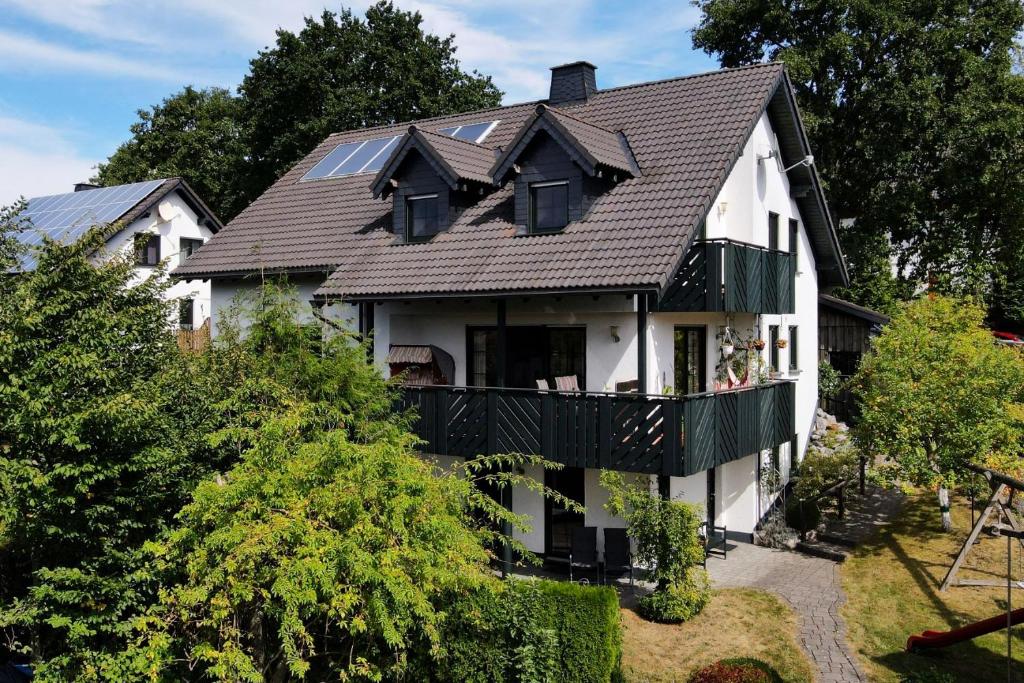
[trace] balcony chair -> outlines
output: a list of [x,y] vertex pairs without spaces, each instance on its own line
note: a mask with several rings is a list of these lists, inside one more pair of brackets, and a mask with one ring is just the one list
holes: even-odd
[[703,521],[699,527],[698,534],[704,546],[704,560],[703,565],[706,570],[706,559],[714,552],[720,552],[723,559],[727,559],[727,531],[726,526],[719,526],[709,525],[707,521]]
[[555,377],[556,390],[560,391],[577,392],[581,392],[578,382],[577,375],[567,376]]
[[543,390],[545,391],[550,389],[547,379],[537,379],[536,382],[538,390]]
[[618,528],[604,528],[604,582],[607,583],[609,572],[621,575],[628,572],[630,581],[630,587],[633,587],[634,576],[630,543],[626,529]]
[[570,581],[574,580],[574,568],[577,567],[594,570],[596,579],[599,573],[597,546],[597,527],[574,527],[572,531],[570,543],[569,564]]

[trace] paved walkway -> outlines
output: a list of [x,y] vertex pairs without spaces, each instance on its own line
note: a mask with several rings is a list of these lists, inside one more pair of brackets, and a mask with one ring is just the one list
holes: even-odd
[[859,682],[867,680],[859,670],[846,644],[846,630],[838,610],[845,600],[838,574],[839,564],[830,560],[807,556],[792,551],[776,550],[740,543],[729,549],[727,561],[716,557],[709,558],[708,570],[716,587],[752,587],[775,593],[788,602],[798,614],[800,643],[820,673],[816,679],[822,683]]

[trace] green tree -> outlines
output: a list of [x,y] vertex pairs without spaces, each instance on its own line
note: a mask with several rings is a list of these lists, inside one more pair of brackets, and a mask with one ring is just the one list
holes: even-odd
[[[994,0],[977,3],[922,0],[901,3],[839,0],[696,0],[703,16],[694,34],[694,44],[731,67],[768,60],[784,60],[794,84],[818,168],[826,184],[831,205],[840,220],[842,243],[851,263],[853,282],[848,297],[887,311],[896,300],[908,298],[920,282],[945,291],[983,295],[997,316],[1021,318],[1019,290],[1013,287],[1022,272],[1024,227],[1024,149],[1019,140],[1024,120],[1024,78],[1012,69],[1014,41],[1024,27],[1024,8],[1018,0]],[[897,260],[902,274],[895,281],[890,273],[889,256]]]
[[132,138],[119,146],[106,162],[100,164],[94,181],[106,186],[169,177],[183,177],[222,220],[229,220],[246,205],[250,198],[244,194],[241,180],[248,171],[247,148],[243,140],[241,125],[241,103],[229,91],[219,88],[200,90],[188,86],[147,110],[138,110],[139,120],[130,127]]
[[885,457],[879,471],[890,481],[937,487],[944,529],[950,529],[948,491],[963,473],[966,463],[984,464],[996,453],[1021,456],[1021,404],[1024,400],[1024,355],[1019,350],[995,343],[990,332],[983,326],[984,308],[971,301],[934,295],[906,304],[874,341],[853,382],[862,411],[853,435],[864,453]]
[[636,549],[634,560],[638,565],[650,567],[651,578],[657,583],[655,591],[641,598],[638,605],[641,614],[651,620],[668,623],[686,621],[700,612],[710,599],[709,578],[702,566],[705,551],[697,533],[701,523],[700,506],[652,495],[648,481],[627,482],[622,473],[606,470],[601,472],[601,485],[609,491],[609,500],[605,507],[609,513],[624,518]]
[[134,567],[133,550],[169,521],[192,487],[182,473],[189,468],[176,441],[180,431],[166,409],[176,398],[154,391],[149,379],[162,372],[175,348],[167,323],[169,308],[162,298],[161,272],[129,288],[136,271],[129,255],[117,256],[100,265],[91,264],[89,254],[105,242],[97,229],[72,246],[49,242],[37,254],[34,270],[9,279],[7,295],[0,297],[0,568],[0,628],[6,629],[5,647],[28,648],[37,661],[66,655],[70,641],[105,638],[97,623],[118,610],[130,598],[120,579]]
[[345,8],[337,14],[325,10],[318,21],[309,17],[299,34],[279,29],[275,46],[258,54],[240,86],[249,148],[252,158],[250,197],[255,197],[332,132],[412,120],[500,105],[501,93],[487,77],[463,71],[455,57],[454,36],[440,37],[423,32],[421,14],[399,10],[390,1],[381,1],[368,8],[364,21]]

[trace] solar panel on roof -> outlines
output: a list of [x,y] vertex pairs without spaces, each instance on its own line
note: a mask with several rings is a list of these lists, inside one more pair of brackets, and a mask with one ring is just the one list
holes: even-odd
[[[165,180],[153,180],[141,182],[30,199],[27,206],[20,214],[20,218],[30,221],[24,231],[18,234],[19,241],[26,246],[32,247],[40,245],[45,238],[66,243],[75,242],[93,226],[114,222],[160,186]],[[22,260],[22,268],[28,269],[34,267],[35,258],[29,253]]]
[[444,128],[439,130],[438,132],[454,137],[476,143],[482,142],[493,129],[497,125],[498,121],[487,121]]
[[301,180],[309,180],[358,174],[379,171],[401,136],[393,136],[363,141],[340,144],[303,176]]

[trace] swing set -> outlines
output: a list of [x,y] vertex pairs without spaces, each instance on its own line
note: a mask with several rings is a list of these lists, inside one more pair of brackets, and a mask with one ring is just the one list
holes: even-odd
[[[1024,526],[1018,518],[1013,508],[1013,500],[1016,494],[1024,495],[1024,482],[988,468],[967,465],[970,470],[984,477],[988,484],[991,492],[987,505],[973,525],[971,531],[942,582],[940,591],[944,592],[952,586],[962,586],[1007,587],[1007,610],[1005,615],[999,615],[945,632],[928,630],[908,638],[906,650],[916,652],[945,647],[1003,629],[1007,629],[1007,681],[1012,679],[1012,649],[1011,630],[1013,626],[1024,622],[1024,608],[1012,609],[1012,588],[1024,588],[1024,581],[1012,581],[1012,549],[1014,538],[1024,551]],[[963,564],[983,532],[1005,537],[1007,541],[1007,565],[1005,582],[986,579],[966,579],[958,576]],[[974,511],[972,496],[972,520]]]

